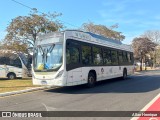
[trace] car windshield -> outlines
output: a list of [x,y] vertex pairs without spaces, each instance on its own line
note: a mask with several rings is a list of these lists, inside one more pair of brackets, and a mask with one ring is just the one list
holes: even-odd
[[33,63],[34,71],[39,72],[56,71],[61,67],[62,63],[62,42],[61,44],[57,43],[56,44],[40,45],[37,46],[34,50]]

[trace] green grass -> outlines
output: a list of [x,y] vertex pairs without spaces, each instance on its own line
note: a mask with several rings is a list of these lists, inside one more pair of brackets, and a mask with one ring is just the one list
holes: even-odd
[[4,79],[0,79],[0,93],[9,92],[13,91],[22,90],[29,88],[37,87],[38,86],[34,86],[32,83],[32,80],[30,79],[20,79],[10,80]]

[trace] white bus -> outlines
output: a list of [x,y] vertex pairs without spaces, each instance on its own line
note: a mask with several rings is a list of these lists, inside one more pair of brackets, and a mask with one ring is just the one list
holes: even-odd
[[97,81],[99,81],[119,77],[123,77],[124,80],[128,75],[132,74],[134,69],[133,64],[133,50],[130,46],[122,44],[119,40],[114,40],[98,35],[92,33],[75,30],[67,30],[63,32],[50,33],[43,36],[39,36],[39,38],[36,42],[34,48],[33,61],[32,74],[33,84],[36,85],[64,86],[71,86],[83,84],[87,84],[89,87],[93,87]]
[[12,79],[19,78],[28,77],[29,72],[27,68],[27,60],[24,54],[22,53],[16,53],[15,51],[5,50],[1,50],[0,53],[0,78],[5,78]]

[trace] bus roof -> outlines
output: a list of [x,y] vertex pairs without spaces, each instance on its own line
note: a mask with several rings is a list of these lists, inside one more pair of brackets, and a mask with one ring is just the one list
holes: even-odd
[[[64,30],[66,31],[57,32],[49,33],[38,37],[40,38],[36,41],[37,45],[40,44],[42,44],[50,42],[52,43],[53,41],[50,39],[47,38],[54,38],[54,41],[61,41],[61,39],[56,39],[57,35],[58,37],[62,37],[64,33],[67,40],[67,38],[76,39],[82,41],[83,41],[96,44],[99,45],[101,45],[113,48],[124,50],[128,51],[133,52],[133,50],[131,46],[129,45],[123,44],[120,40],[110,39],[112,38],[107,38],[101,35],[96,34],[89,32],[87,32],[79,30]],[[43,41],[43,39],[48,39],[47,41]]]
[[[66,30],[65,29],[64,34],[65,32],[70,35],[67,35],[70,37],[82,39],[88,42],[89,40],[89,42],[93,42],[99,44],[107,45],[109,47],[113,48],[117,48],[125,50],[132,52],[133,52],[133,50],[131,46],[129,45],[123,44],[120,40],[110,39],[112,38],[107,38],[101,35],[95,34],[90,32],[86,32],[79,30]],[[82,34],[84,35],[81,35]]]
[[85,32],[91,35],[92,37],[106,41],[118,44],[122,44],[123,43],[119,40],[118,40],[107,38],[103,36],[95,34],[90,32]]

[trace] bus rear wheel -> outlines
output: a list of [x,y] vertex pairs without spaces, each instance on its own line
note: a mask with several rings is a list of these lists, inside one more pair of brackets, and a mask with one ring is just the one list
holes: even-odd
[[7,75],[8,79],[12,80],[16,78],[16,75],[14,73],[10,73]]
[[127,70],[125,68],[123,71],[123,78],[122,76],[123,80],[125,80],[127,79]]
[[91,71],[88,76],[88,80],[87,87],[91,88],[95,86],[96,80],[95,76]]

